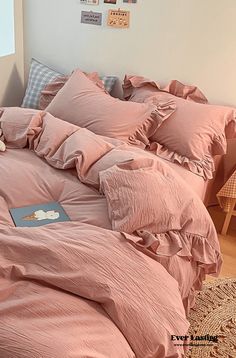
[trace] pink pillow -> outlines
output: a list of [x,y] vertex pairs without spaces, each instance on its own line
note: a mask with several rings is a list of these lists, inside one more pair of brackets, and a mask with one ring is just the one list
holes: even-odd
[[[47,84],[41,92],[39,102],[39,109],[44,110],[51,102],[57,94],[62,88],[71,76],[59,76],[53,81]],[[92,72],[94,73],[84,73],[85,75],[97,85],[103,89],[105,89],[104,85],[102,81],[99,77],[97,72]]]
[[157,108],[153,104],[145,103],[140,104],[131,102],[122,101],[119,99],[111,97],[106,91],[95,84],[83,74],[84,73],[77,69],[45,110],[55,116],[69,122],[88,129],[103,136],[112,137],[127,141],[131,144],[140,144],[145,145],[149,144],[147,137],[152,135],[163,120],[163,112],[159,112]]
[[100,189],[105,195],[107,200],[110,219],[112,223],[112,229],[130,234],[144,230],[154,234],[165,233],[171,231],[177,231],[186,232],[206,237],[212,231],[212,235],[215,230],[208,213],[199,197],[193,193],[191,189],[186,187],[185,183],[168,165],[157,159],[147,158],[143,156],[126,162],[118,164],[104,171],[100,172]]
[[227,146],[225,131],[227,130],[227,136],[232,138],[235,134],[236,112],[234,108],[196,103],[159,90],[151,81],[143,83],[135,83],[130,97],[130,101],[150,103],[159,103],[171,101],[175,101],[176,107],[176,111],[166,120],[150,138],[151,144],[149,149],[164,158],[177,163],[187,168],[194,173],[199,175],[206,179],[210,179],[214,170],[214,162],[212,156],[219,154],[225,154]]
[[129,99],[133,94],[136,88],[143,88],[147,89],[147,95],[149,91],[153,92],[154,88],[161,91],[167,92],[175,96],[190,100],[199,103],[208,103],[208,101],[204,94],[195,86],[190,85],[186,85],[182,83],[177,80],[172,80],[167,86],[163,87],[160,86],[158,82],[152,81],[141,76],[136,76],[126,75],[124,79],[123,89],[124,91],[124,98]]

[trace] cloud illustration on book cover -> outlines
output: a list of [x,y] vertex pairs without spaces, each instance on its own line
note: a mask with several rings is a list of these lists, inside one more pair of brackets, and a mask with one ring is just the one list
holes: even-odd
[[60,213],[54,210],[46,211],[42,210],[38,210],[29,215],[22,217],[22,220],[27,221],[33,221],[50,220],[55,220],[59,218],[60,217]]

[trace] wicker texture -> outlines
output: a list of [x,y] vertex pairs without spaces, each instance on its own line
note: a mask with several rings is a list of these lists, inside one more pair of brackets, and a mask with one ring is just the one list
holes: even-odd
[[210,346],[200,347],[192,347],[185,358],[236,358],[236,278],[229,278],[227,279],[220,279],[209,282],[204,285],[203,291],[199,292],[197,296],[195,308],[191,310],[189,319],[191,324],[190,332],[189,333],[195,336],[203,336],[207,334],[214,336],[218,335],[218,343],[214,343]]

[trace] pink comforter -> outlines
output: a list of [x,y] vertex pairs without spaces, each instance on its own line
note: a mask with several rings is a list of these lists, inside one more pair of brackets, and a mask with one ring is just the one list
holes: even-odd
[[[125,337],[137,358],[154,357],[178,357],[177,349],[170,340],[170,334],[183,335],[188,328],[176,281],[167,274],[163,267],[128,244],[121,234],[85,224],[71,222],[54,224],[35,229],[2,227],[0,234],[0,264],[1,268],[0,313],[1,317],[0,336],[0,358],[11,357],[58,357],[133,357],[132,350],[128,349]],[[80,316],[78,325],[71,315],[67,318],[67,312],[70,307],[70,299],[75,295],[100,304],[103,309],[99,308],[94,318],[84,300],[78,299],[76,315]],[[56,295],[51,294],[54,305],[61,288],[64,298],[62,306],[57,308],[59,303],[44,312],[45,285],[55,289]],[[56,330],[63,343],[53,350],[48,339],[53,339]],[[87,325],[87,317],[94,322],[93,332],[89,323],[90,335],[86,337],[83,324]],[[100,342],[101,337],[107,330],[115,347],[111,348],[110,342]],[[35,355],[27,355],[30,349],[38,351]],[[116,326],[108,323],[109,316]],[[66,330],[62,332],[63,322],[67,326]],[[30,343],[28,334],[33,339]],[[116,325],[124,336],[117,330]],[[103,331],[103,321],[105,326]]]
[[[168,257],[158,255],[135,244],[134,236],[108,230],[111,226],[107,210],[106,199],[95,190],[99,184],[99,172],[111,165],[112,161],[106,159],[118,147],[124,151],[128,148],[119,142],[97,136],[90,132],[54,118],[50,115],[40,112],[27,123],[21,124],[2,120],[2,127],[6,142],[9,149],[0,156],[0,309],[0,358],[69,357],[111,357],[170,358],[181,357],[183,347],[174,346],[170,335],[185,335],[189,327],[183,310],[193,304],[193,290],[200,287],[206,273],[218,273],[221,262],[217,238],[210,218],[205,231],[210,233],[204,237],[201,245],[188,244],[188,249]],[[15,228],[9,215],[8,208],[34,204],[51,201],[59,201],[73,222],[52,224],[39,228]],[[126,150],[125,159],[146,154],[139,149]],[[20,149],[28,145],[31,150]],[[170,229],[166,222],[166,233]],[[190,213],[193,224],[194,216]]]

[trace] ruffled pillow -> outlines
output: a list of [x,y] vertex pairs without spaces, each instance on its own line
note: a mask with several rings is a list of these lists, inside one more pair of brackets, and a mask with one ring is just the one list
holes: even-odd
[[[196,87],[186,86],[181,85],[175,81],[164,89],[172,91],[179,95],[183,95],[184,98],[177,97],[170,93],[161,90],[157,83],[145,79],[141,77],[134,76],[134,78],[126,76],[124,85],[125,91],[125,95],[131,101],[157,104],[165,102],[174,102],[176,106],[176,111],[165,121],[162,124],[150,138],[151,143],[149,149],[157,155],[168,160],[179,164],[185,167],[194,173],[206,179],[212,178],[212,174],[215,169],[214,166],[213,156],[225,154],[227,146],[226,137],[231,138],[235,136],[236,132],[236,111],[234,108],[204,104],[204,97]],[[187,100],[183,98],[192,99]]]
[[76,70],[45,110],[56,117],[79,126],[87,128],[97,134],[126,141],[131,144],[138,145],[144,147],[149,144],[148,138],[154,134],[158,126],[162,123],[169,113],[165,108],[165,103],[161,103],[159,107],[150,103],[138,103],[123,101],[119,99],[111,97],[107,92],[84,75],[80,70]]
[[216,267],[217,257],[219,254],[219,247],[217,235],[214,226],[206,209],[199,198],[189,189],[177,174],[169,168],[169,166],[161,161],[144,157],[140,157],[133,160],[115,165],[110,168],[100,172],[100,190],[105,194],[108,206],[108,210],[113,230],[123,232],[125,237],[127,237],[126,233],[136,235],[128,238],[129,242],[131,240],[142,249],[146,248],[159,256],[169,256],[178,255],[188,257],[190,260],[193,256],[196,261],[214,264],[216,270],[219,269],[221,260],[218,261],[218,269]]
[[[149,96],[150,92],[153,92],[154,89],[162,91],[167,92],[175,96],[194,101],[194,102],[206,104],[208,101],[204,94],[195,86],[190,85],[186,85],[182,83],[177,80],[172,80],[166,87],[161,87],[158,82],[152,81],[143,77],[139,76],[132,76],[126,75],[124,79],[123,89],[124,91],[124,98],[127,100],[135,94],[138,95],[134,89],[143,87],[147,91],[146,95]],[[142,90],[142,99],[144,99],[144,94]]]

